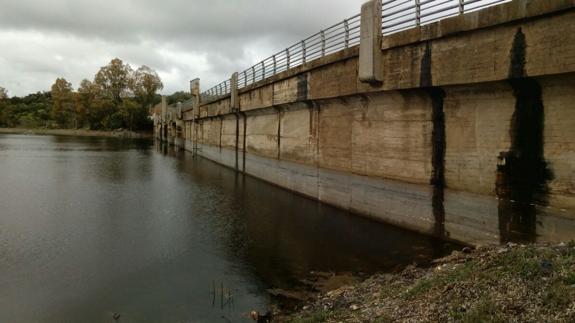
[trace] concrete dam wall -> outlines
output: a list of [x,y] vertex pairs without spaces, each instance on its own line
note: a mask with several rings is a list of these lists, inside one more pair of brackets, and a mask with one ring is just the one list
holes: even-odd
[[443,238],[477,245],[510,241],[564,240],[575,236],[575,1],[517,0],[388,35],[371,34],[364,25],[369,22],[370,4],[363,11],[361,44],[322,57],[237,89],[237,75],[232,77],[230,93],[180,106],[166,118],[166,113],[156,122],[157,136],[206,158],[306,196],[372,218]]

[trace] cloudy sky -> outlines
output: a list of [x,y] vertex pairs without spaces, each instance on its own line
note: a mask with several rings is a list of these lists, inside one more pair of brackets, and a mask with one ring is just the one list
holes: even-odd
[[164,82],[164,94],[188,89],[188,80],[197,77],[201,78],[203,90],[226,79],[235,71],[241,71],[291,44],[359,12],[363,0],[136,0],[0,0],[0,85],[8,90],[10,95],[24,95],[32,92],[48,90],[57,77],[63,77],[72,82],[75,88],[83,78],[92,79],[97,70],[115,57],[119,57],[136,69],[139,65],[147,65],[156,70]]

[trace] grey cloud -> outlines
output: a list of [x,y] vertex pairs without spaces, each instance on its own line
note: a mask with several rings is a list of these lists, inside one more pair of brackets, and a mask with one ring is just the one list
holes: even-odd
[[[7,82],[15,84],[16,80],[33,79],[34,72],[40,77],[68,73],[70,79],[91,78],[96,70],[84,76],[79,74],[106,64],[112,58],[117,56],[135,65],[147,65],[159,71],[165,80],[165,92],[186,89],[188,78],[201,77],[203,87],[211,85],[229,76],[232,72],[241,70],[285,47],[347,17],[358,13],[363,0],[208,0],[173,0],[169,1],[143,0],[138,1],[122,0],[87,1],[83,0],[3,0],[0,4],[0,42],[6,43],[6,35],[15,34],[20,36],[0,52],[0,85],[9,88],[12,94],[22,95],[28,92],[48,89],[36,87],[45,84],[51,84],[52,79],[26,86],[22,81],[12,90]],[[60,61],[52,59],[57,54],[64,59]],[[26,38],[35,36],[34,45]],[[22,72],[21,76],[5,74]],[[95,59],[104,59],[98,65]],[[46,47],[41,53],[33,52]]]

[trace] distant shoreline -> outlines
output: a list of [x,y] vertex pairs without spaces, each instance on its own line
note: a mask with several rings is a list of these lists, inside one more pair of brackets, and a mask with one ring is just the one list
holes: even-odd
[[98,130],[76,129],[38,129],[16,128],[0,128],[0,134],[17,134],[40,135],[74,136],[89,137],[103,137],[126,138],[152,138],[154,134],[146,132],[133,132],[126,130],[122,130],[102,131]]

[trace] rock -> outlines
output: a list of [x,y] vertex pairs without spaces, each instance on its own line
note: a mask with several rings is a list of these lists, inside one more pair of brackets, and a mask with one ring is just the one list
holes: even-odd
[[272,295],[278,297],[283,297],[288,299],[292,299],[300,301],[304,301],[308,300],[311,296],[307,293],[302,291],[290,291],[279,289],[268,289],[267,292]]
[[359,306],[354,304],[350,306],[350,309],[354,311],[358,310],[359,308]]
[[113,316],[112,316],[114,320],[119,320],[121,316],[119,313],[113,313]]
[[553,266],[551,262],[547,260],[542,260],[540,264],[541,268],[545,271],[548,272],[552,270]]
[[464,247],[461,251],[466,254],[470,254],[472,251],[473,250],[469,247]]

